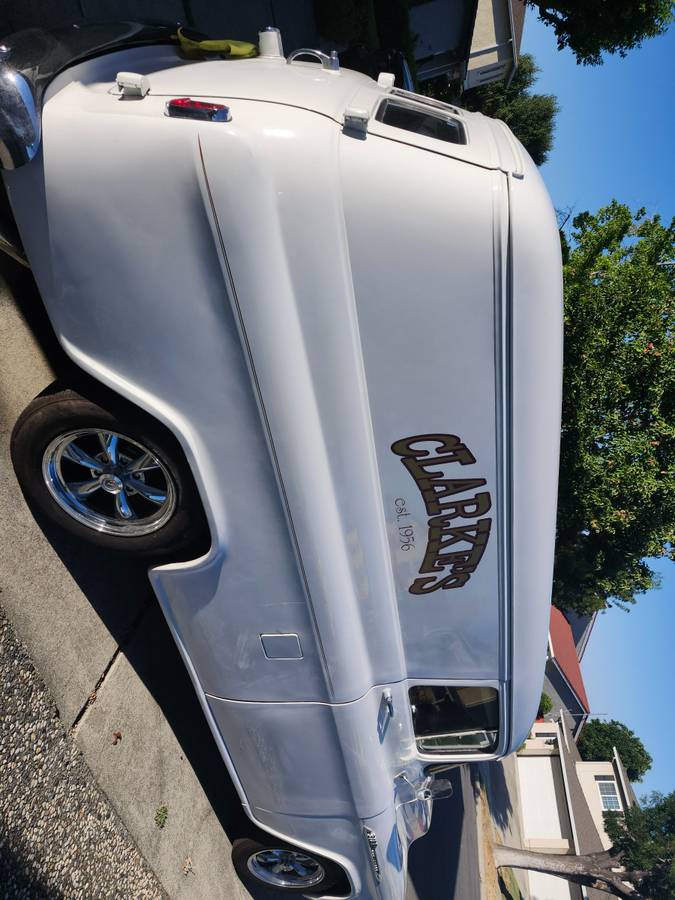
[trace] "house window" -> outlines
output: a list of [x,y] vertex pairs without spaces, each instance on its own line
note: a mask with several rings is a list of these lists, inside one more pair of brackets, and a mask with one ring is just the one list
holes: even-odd
[[387,99],[383,101],[378,110],[376,119],[384,124],[435,139],[456,144],[466,144],[466,137],[462,124],[451,116],[400,101]]
[[498,693],[494,688],[478,686],[455,687],[437,686],[413,686],[409,692],[413,722],[419,750],[426,753],[493,753],[498,743],[499,713]]
[[613,776],[605,775],[596,775],[595,778],[600,794],[601,802],[603,811],[622,811],[622,806],[618,794],[616,782]]

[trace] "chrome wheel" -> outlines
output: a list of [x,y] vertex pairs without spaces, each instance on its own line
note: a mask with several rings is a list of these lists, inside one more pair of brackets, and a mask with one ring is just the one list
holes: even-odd
[[120,536],[138,537],[156,531],[166,523],[175,511],[177,495],[174,482],[168,470],[152,451],[135,441],[114,431],[89,428],[70,432],[52,440],[43,454],[42,471],[46,486],[59,506],[79,522],[97,531]]
[[318,861],[303,852],[280,848],[262,850],[250,856],[247,863],[249,871],[257,878],[267,884],[282,888],[309,888],[317,885],[323,881],[325,876],[324,869]]

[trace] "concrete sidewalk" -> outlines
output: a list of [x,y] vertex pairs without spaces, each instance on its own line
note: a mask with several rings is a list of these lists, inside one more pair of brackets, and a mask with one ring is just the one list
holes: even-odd
[[[247,897],[230,864],[230,838],[239,832],[244,815],[171,635],[151,592],[144,568],[83,548],[39,526],[23,500],[9,458],[9,436],[15,419],[28,402],[53,380],[62,360],[29,274],[4,258],[0,264],[0,539],[3,550],[0,572],[3,607],[54,699],[64,727],[71,732],[88,765],[170,898],[229,899]],[[154,822],[158,808],[166,806],[166,823],[162,829]]]

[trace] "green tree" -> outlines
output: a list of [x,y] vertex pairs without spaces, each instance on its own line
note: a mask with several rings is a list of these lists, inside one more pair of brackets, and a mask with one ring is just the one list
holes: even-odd
[[634,217],[627,207],[614,201],[595,215],[586,212],[574,218],[568,257],[564,267],[565,295],[565,351],[560,476],[553,598],[558,607],[574,609],[582,614],[611,605],[625,606],[658,582],[645,559],[664,556],[675,560],[675,309],[674,222],[667,226],[640,211]]
[[546,854],[499,845],[492,846],[497,867],[521,868],[552,874],[578,884],[596,888],[609,894],[629,899],[670,900],[675,896],[675,791],[668,795],[652,794],[642,806],[631,807],[622,814],[605,813],[605,827],[613,846],[607,851],[580,856]]
[[551,712],[553,705],[552,701],[550,697],[547,693],[543,692],[541,694],[540,702],[537,713],[537,718],[542,718]]
[[627,51],[641,45],[643,40],[663,33],[673,19],[673,0],[614,0],[582,0],[558,0],[551,2],[544,0],[526,0],[527,5],[536,9],[540,20],[554,29],[559,49],[569,47],[575,55],[578,63],[586,65],[597,65],[602,63],[602,53],[626,55]]
[[536,81],[539,70],[530,54],[524,54],[520,58],[518,67],[509,85],[502,80],[464,91],[460,100],[456,99],[453,85],[442,79],[436,79],[423,83],[422,90],[427,94],[445,102],[457,103],[469,110],[480,112],[490,117],[500,119],[508,125],[538,166],[545,162],[551,149],[556,115],[559,109],[556,98],[551,95],[535,94],[530,91]]
[[666,796],[654,792],[639,806],[630,807],[622,816],[616,813],[605,813],[605,829],[612,843],[612,852],[621,859],[622,864],[633,872],[644,872],[639,885],[640,892],[655,900],[664,900],[675,897],[675,791]]
[[652,758],[637,735],[625,725],[615,720],[603,721],[594,718],[586,724],[578,741],[578,748],[582,759],[589,761],[601,761],[612,760],[613,748],[616,748],[626,769],[630,782],[640,781],[651,767]]
[[368,29],[368,17],[367,4],[360,0],[314,0],[314,15],[317,28],[322,37],[340,43],[348,44],[357,42],[365,39]]

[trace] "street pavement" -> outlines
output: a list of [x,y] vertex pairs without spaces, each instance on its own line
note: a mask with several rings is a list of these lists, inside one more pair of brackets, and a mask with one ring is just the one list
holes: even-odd
[[453,797],[435,802],[430,832],[411,846],[409,859],[409,876],[406,900],[481,900],[481,893],[479,873],[479,854],[474,790],[468,766],[461,766],[448,773],[453,785]]

